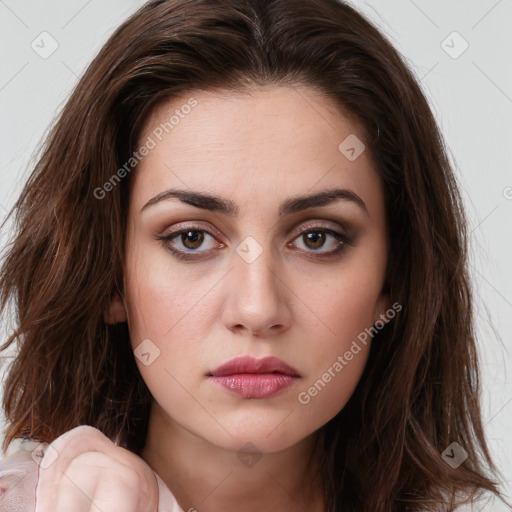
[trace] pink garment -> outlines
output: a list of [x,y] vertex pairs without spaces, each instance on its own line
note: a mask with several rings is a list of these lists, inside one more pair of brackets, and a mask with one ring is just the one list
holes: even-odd
[[[52,449],[47,449],[55,444],[60,438],[50,445],[30,440],[25,440],[19,444],[21,449],[0,460],[0,512],[38,512],[37,501],[37,487],[41,477],[47,473],[41,472],[41,467],[45,468],[47,464],[52,462]],[[158,484],[159,494],[159,502],[158,509],[154,512],[184,512],[179,505],[169,489],[160,477],[154,472]]]

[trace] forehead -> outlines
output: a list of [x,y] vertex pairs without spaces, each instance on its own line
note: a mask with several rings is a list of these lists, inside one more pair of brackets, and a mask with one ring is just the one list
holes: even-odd
[[355,141],[364,147],[365,134],[361,124],[320,93],[306,86],[267,86],[250,89],[244,92],[222,91],[191,91],[160,105],[151,115],[145,125],[139,140],[139,146],[152,139],[152,149],[141,160],[134,175],[133,188],[133,199],[139,206],[165,189],[178,186],[218,194],[221,190],[224,195],[239,196],[241,201],[251,195],[288,196],[336,186],[357,188],[371,202],[379,199],[380,183],[367,150],[354,159],[347,158],[344,141]]

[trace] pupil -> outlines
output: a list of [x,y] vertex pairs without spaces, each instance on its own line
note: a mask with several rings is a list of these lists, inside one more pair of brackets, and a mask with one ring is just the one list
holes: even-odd
[[324,242],[325,236],[325,234],[320,232],[313,232],[306,234],[308,241],[308,242],[312,242],[314,247],[311,248],[318,248],[322,246]]
[[202,243],[202,242],[204,235],[198,231],[195,231],[191,230],[183,234],[185,238],[183,244],[188,248],[195,248],[199,247]]

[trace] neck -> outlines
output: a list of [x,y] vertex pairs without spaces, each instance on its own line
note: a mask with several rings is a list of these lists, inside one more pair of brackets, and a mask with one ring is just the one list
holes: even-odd
[[255,512],[266,510],[293,512],[297,511],[324,512],[325,506],[322,484],[318,471],[319,459],[312,451],[314,438],[310,436],[296,445],[276,453],[242,453],[224,449],[196,436],[170,420],[157,404],[153,403],[146,445],[142,451],[142,457],[167,485],[184,511],[212,512],[217,511],[230,512],[234,511]]

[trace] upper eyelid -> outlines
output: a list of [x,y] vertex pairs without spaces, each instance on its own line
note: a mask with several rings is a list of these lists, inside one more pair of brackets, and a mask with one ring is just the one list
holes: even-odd
[[164,237],[172,237],[177,235],[187,230],[202,231],[206,232],[213,236],[219,237],[223,236],[215,228],[201,226],[200,224],[192,224],[186,225],[186,221],[182,223],[178,223],[178,225],[184,224],[182,227],[176,228],[171,231],[166,230],[168,229],[163,230],[159,236]]

